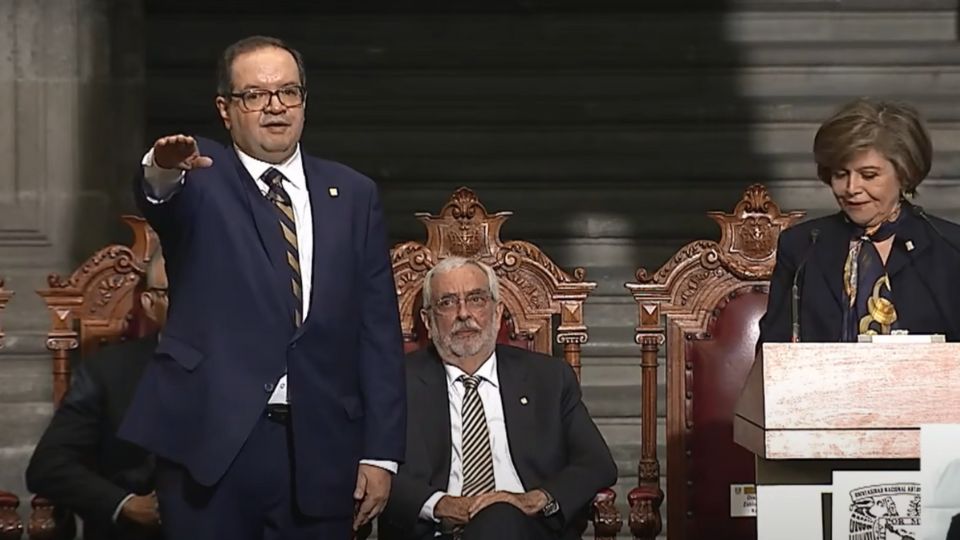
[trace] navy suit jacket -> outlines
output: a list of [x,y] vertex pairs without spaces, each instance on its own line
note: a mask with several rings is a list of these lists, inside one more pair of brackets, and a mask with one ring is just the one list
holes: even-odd
[[[790,342],[792,333],[792,287],[794,275],[803,260],[807,258],[799,279],[800,340],[806,342],[839,342],[841,337],[843,320],[843,270],[853,229],[841,212],[833,215],[809,221],[783,231],[779,239],[776,264],[771,281],[767,310],[760,322],[760,344],[767,342]],[[945,334],[947,341],[960,341],[960,287],[957,282],[960,277],[960,254],[927,223],[920,218],[909,203],[903,203],[903,218],[886,265],[891,284],[892,296],[898,317],[895,328],[905,329],[914,334]],[[929,215],[938,230],[956,246],[960,244],[960,225]],[[812,242],[813,230],[819,231],[816,241]]]
[[406,404],[402,345],[398,309],[382,211],[374,182],[343,165],[302,155],[313,218],[314,249],[311,300],[308,318],[296,329],[291,311],[289,278],[276,211],[262,195],[233,149],[199,138],[200,153],[213,158],[214,166],[188,172],[181,190],[167,202],[155,205],[145,198],[142,169],[133,186],[138,205],[160,237],[166,259],[170,300],[169,317],[152,362],[148,365],[119,435],[186,468],[197,483],[210,486],[220,480],[260,417],[279,377],[287,371],[298,507],[307,515],[339,519],[352,515],[358,462],[362,459],[404,461]]

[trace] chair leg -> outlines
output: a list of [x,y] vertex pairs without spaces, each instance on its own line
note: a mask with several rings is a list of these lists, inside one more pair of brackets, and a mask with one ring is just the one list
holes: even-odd
[[19,540],[22,536],[24,530],[22,521],[17,512],[19,505],[19,499],[15,494],[4,491],[0,491],[0,540]]
[[616,494],[612,489],[606,488],[597,493],[593,502],[593,518],[594,536],[595,540],[614,540],[621,530],[623,525],[621,517],[616,505]]
[[657,487],[636,487],[629,493],[628,498],[631,509],[629,520],[629,525],[634,538],[638,540],[655,540],[662,530],[662,522],[660,509],[663,499],[663,492]]
[[75,520],[72,513],[64,509],[55,507],[52,501],[39,496],[34,496],[31,502],[32,510],[27,530],[29,540],[65,540],[74,538],[76,531]]

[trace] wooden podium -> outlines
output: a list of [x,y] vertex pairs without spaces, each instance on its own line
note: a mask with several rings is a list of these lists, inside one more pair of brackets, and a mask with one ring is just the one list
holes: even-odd
[[[776,526],[778,540],[789,540],[789,524],[772,522],[765,515],[764,486],[825,486],[828,492],[835,470],[919,470],[920,424],[960,423],[960,343],[778,343],[763,345],[763,355],[754,363],[738,402],[734,422],[734,440],[757,455],[758,515],[758,539],[765,540],[760,531]],[[830,505],[822,505],[815,518],[829,531],[829,512],[821,512]],[[801,506],[803,496],[809,503],[816,490],[809,490],[794,502]],[[797,520],[806,522],[815,517],[808,513]]]

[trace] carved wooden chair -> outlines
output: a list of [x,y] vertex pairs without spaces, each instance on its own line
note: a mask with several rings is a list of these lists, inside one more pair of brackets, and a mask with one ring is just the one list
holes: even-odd
[[[491,266],[500,278],[501,299],[505,307],[504,321],[497,341],[552,355],[556,352],[553,343],[561,344],[563,357],[574,369],[579,379],[581,346],[589,338],[583,318],[583,306],[588,294],[596,287],[596,283],[585,281],[585,270],[578,268],[570,274],[558,267],[536,245],[520,240],[502,241],[499,231],[512,212],[489,214],[474,192],[466,188],[457,189],[437,216],[422,212],[415,215],[428,229],[425,243],[412,241],[399,244],[392,249],[392,265],[396,283],[404,342],[407,353],[427,344],[428,338],[419,316],[422,284],[427,271],[445,257],[454,256],[475,258]],[[614,538],[622,526],[615,504],[615,493],[607,488],[594,499],[592,520],[596,539]]]
[[666,368],[667,528],[669,540],[734,539],[756,539],[755,518],[730,517],[730,484],[754,484],[754,455],[734,443],[732,425],[735,403],[754,357],[759,320],[764,313],[779,234],[804,216],[803,212],[781,213],[763,185],[751,185],[732,213],[708,212],[722,230],[720,242],[703,240],[688,243],[651,276],[644,267],[636,272],[637,283],[626,284],[638,304],[639,320],[635,335],[642,354],[642,439],[638,487],[629,493],[631,530],[635,538],[652,540],[661,532],[660,466],[657,455],[657,380],[658,356],[664,344]]
[[[97,251],[68,276],[48,275],[48,288],[38,290],[37,294],[43,299],[50,313],[52,324],[45,344],[52,353],[53,391],[52,399],[55,407],[59,406],[70,385],[71,359],[88,355],[106,343],[141,337],[149,332],[141,317],[137,292],[149,258],[159,245],[159,239],[143,218],[124,215],[123,220],[133,231],[133,242],[131,246],[109,245]],[[27,528],[30,539],[71,538],[73,520],[55,509],[49,501],[41,497],[34,497],[32,504],[33,511]]]

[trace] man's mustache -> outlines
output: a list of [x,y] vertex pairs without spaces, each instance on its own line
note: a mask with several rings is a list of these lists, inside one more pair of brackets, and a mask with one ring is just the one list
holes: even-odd
[[451,328],[451,332],[454,333],[462,330],[466,330],[481,331],[482,329],[480,325],[475,321],[471,319],[462,320],[455,322],[453,327]]
[[286,117],[280,116],[266,116],[261,119],[260,126],[263,127],[274,125],[291,125],[291,123]]

